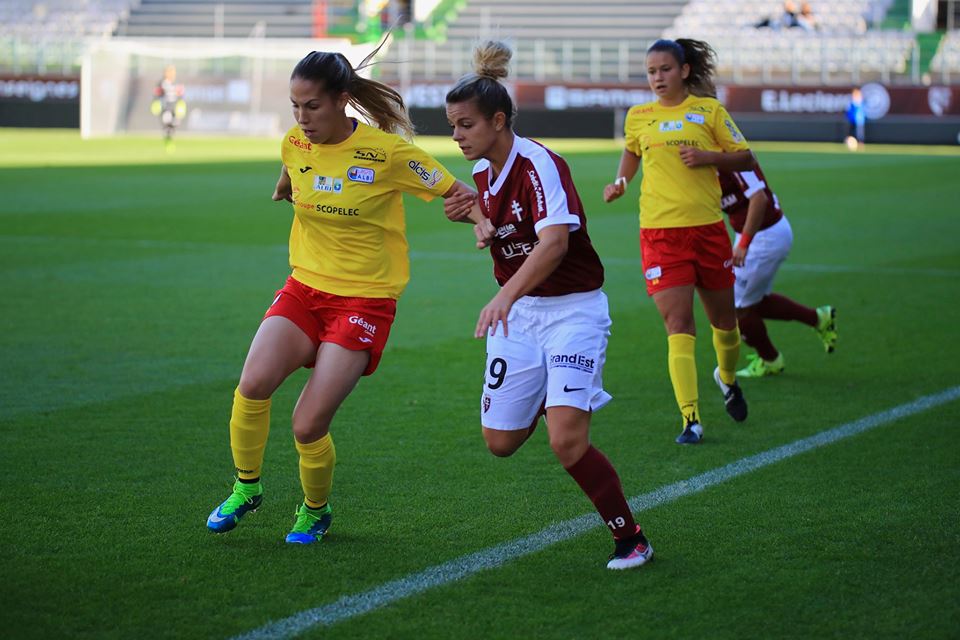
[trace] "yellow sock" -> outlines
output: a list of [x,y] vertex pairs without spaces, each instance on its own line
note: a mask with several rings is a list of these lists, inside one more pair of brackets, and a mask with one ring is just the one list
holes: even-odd
[[736,379],[735,372],[739,354],[741,340],[738,326],[728,331],[712,327],[713,333],[713,342],[717,357],[720,378],[725,384],[730,385],[734,383]]
[[311,508],[319,508],[326,504],[331,490],[336,457],[336,452],[330,433],[316,441],[305,445],[295,440],[296,448],[300,456],[299,461],[300,478],[304,493],[307,506]]
[[230,423],[230,442],[238,477],[245,480],[255,479],[260,477],[265,448],[269,432],[271,399],[255,400],[246,398],[236,389],[234,395],[234,399]]
[[692,421],[699,422],[697,376],[695,361],[695,336],[688,334],[673,334],[668,336],[668,366],[671,380],[678,405],[685,421]]

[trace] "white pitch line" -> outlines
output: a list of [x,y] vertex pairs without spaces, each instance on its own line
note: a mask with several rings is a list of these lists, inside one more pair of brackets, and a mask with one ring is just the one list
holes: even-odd
[[[233,640],[270,640],[293,637],[314,626],[329,626],[372,611],[407,597],[461,580],[486,569],[491,569],[582,534],[601,525],[596,513],[590,513],[549,526],[537,533],[446,562],[357,594],[345,596],[335,602],[298,613],[237,636]],[[955,400],[960,398],[960,385],[916,400],[731,463],[685,480],[668,485],[630,499],[628,504],[635,513],[647,510],[699,492],[755,470]]]

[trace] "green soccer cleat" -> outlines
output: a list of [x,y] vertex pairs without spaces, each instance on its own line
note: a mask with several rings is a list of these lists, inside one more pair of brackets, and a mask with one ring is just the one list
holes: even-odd
[[824,305],[816,309],[818,319],[818,323],[815,329],[823,344],[826,353],[833,353],[838,337],[836,325],[836,309],[829,305]]
[[773,361],[767,361],[755,354],[750,354],[747,356],[749,363],[746,367],[736,372],[737,377],[750,378],[754,378],[766,376],[777,375],[783,372],[785,367],[783,356],[780,352]]
[[308,544],[319,542],[328,530],[332,520],[332,510],[329,503],[318,509],[309,508],[306,504],[301,504],[296,513],[296,521],[291,531],[286,537],[286,542],[294,544]]
[[255,511],[261,504],[263,491],[261,482],[253,484],[241,482],[237,480],[234,485],[231,495],[210,514],[207,521],[207,528],[214,533],[225,533],[235,528],[241,517],[247,513]]

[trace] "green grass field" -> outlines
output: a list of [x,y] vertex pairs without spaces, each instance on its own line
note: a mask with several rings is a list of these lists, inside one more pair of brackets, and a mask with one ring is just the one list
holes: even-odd
[[[265,505],[227,536],[208,535],[204,518],[227,494],[233,476],[226,427],[232,395],[251,336],[288,272],[285,246],[292,210],[269,200],[279,165],[276,140],[182,139],[168,156],[157,138],[81,142],[75,133],[0,130],[0,355],[0,444],[2,451],[0,633],[7,638],[228,638],[592,512],[591,506],[553,458],[542,427],[515,457],[500,460],[486,453],[477,424],[484,344],[471,338],[477,313],[495,289],[488,255],[474,251],[468,226],[446,223],[439,203],[407,202],[412,275],[380,370],[360,383],[333,423],[338,452],[332,533],[320,546],[291,548],[282,542],[301,494],[289,418],[305,373],[294,374],[273,399],[273,432],[265,458]],[[474,575],[302,633],[306,638],[956,638],[960,632],[960,401],[955,400],[638,513],[658,555],[641,570],[614,574],[603,567],[612,545],[604,526]],[[711,379],[714,357],[704,316],[697,348],[706,442],[690,449],[672,443],[680,425],[666,370],[666,342],[660,319],[644,291],[638,258],[635,180],[628,197],[606,206],[599,195],[620,157],[614,142],[559,142],[587,208],[591,237],[605,263],[613,322],[604,381],[616,400],[594,417],[593,440],[617,466],[628,498],[960,385],[960,151],[943,148],[872,147],[853,155],[838,145],[757,145],[757,152],[796,232],[793,253],[778,277],[777,290],[807,304],[838,306],[839,350],[827,357],[809,328],[772,322],[769,333],[786,357],[787,371],[778,378],[742,381],[752,412],[744,425],[730,422]],[[422,140],[464,179],[470,172],[450,141]]]

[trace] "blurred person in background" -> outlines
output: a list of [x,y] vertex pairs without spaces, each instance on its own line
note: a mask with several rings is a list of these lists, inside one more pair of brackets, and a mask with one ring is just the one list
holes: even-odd
[[797,26],[809,32],[814,32],[820,30],[820,23],[813,11],[809,2],[803,2],[799,13],[796,17]]
[[[360,77],[343,54],[313,51],[296,64],[290,79],[290,99],[296,124],[286,133],[281,145],[282,168],[272,199],[292,202],[294,216],[289,241],[291,275],[275,296],[251,343],[234,396],[228,434],[237,476],[231,495],[208,516],[207,527],[217,534],[234,529],[242,517],[260,506],[263,493],[261,473],[270,423],[271,396],[285,379],[303,366],[312,370],[293,411],[292,422],[303,496],[286,543],[309,544],[320,541],[329,528],[333,514],[329,502],[337,453],[329,430],[335,413],[362,377],[372,375],[380,362],[395,315],[397,301],[410,278],[402,192],[427,200],[469,190],[436,160],[400,135],[412,136],[413,128],[400,95],[389,86]],[[345,113],[348,103],[376,127],[365,124]]]
[[770,340],[764,320],[798,321],[814,328],[828,354],[833,352],[837,339],[836,310],[829,305],[813,308],[802,305],[785,296],[772,292],[773,282],[780,266],[789,254],[793,239],[792,229],[759,165],[755,164],[752,169],[745,171],[719,171],[723,210],[736,234],[733,251],[735,281],[734,292],[740,330],[743,340],[758,353],[748,355],[749,365],[736,373],[740,377],[758,377],[781,374],[785,366],[783,355]]
[[164,70],[163,77],[154,89],[155,98],[151,105],[152,113],[160,118],[164,136],[165,147],[168,152],[172,152],[174,148],[173,136],[177,127],[186,115],[186,103],[184,99],[185,91],[183,84],[176,84],[176,68],[172,65],[168,65]]
[[866,118],[862,92],[859,88],[854,88],[851,93],[851,97],[850,102],[846,110],[845,115],[848,126],[848,134],[845,140],[847,147],[852,151],[863,150],[865,141],[865,126]]
[[446,96],[446,110],[453,137],[467,160],[474,161],[473,176],[480,195],[455,196],[445,201],[445,214],[456,221],[472,211],[490,222],[480,244],[489,244],[499,291],[481,310],[474,335],[487,341],[485,382],[480,406],[482,433],[489,450],[498,457],[511,456],[529,439],[544,412],[550,445],[556,458],[590,500],[614,536],[614,551],[607,561],[608,569],[625,569],[643,565],[653,558],[653,550],[627,505],[618,474],[604,454],[590,443],[591,415],[612,400],[603,387],[602,375],[610,324],[607,298],[603,291],[604,269],[589,237],[584,209],[565,160],[542,145],[515,134],[512,125],[517,110],[500,80],[507,77],[511,50],[501,42],[488,42],[478,47],[474,57],[475,73],[464,76]]
[[747,419],[747,404],[735,377],[741,342],[734,302],[733,252],[721,211],[721,193],[716,170],[748,170],[753,164],[753,155],[745,139],[717,97],[713,79],[716,55],[708,43],[691,39],[658,40],[646,51],[648,82],[658,100],[630,108],[625,120],[625,145],[614,182],[604,187],[603,198],[608,203],[622,196],[643,162],[640,204],[640,243],[646,288],[662,317],[668,338],[668,371],[682,419],[677,444],[698,444],[704,437],[699,408],[695,350],[696,330],[693,305],[696,290],[712,327],[712,338],[718,365],[712,377],[721,390],[727,413],[737,422]]

